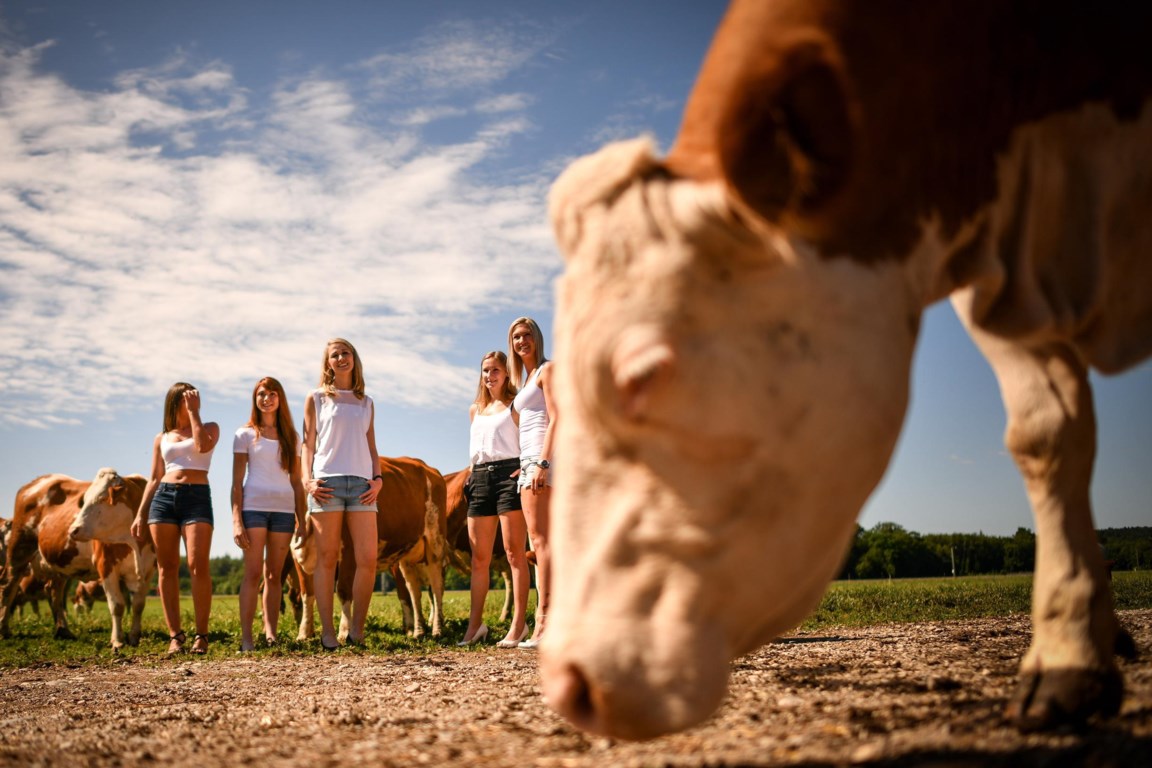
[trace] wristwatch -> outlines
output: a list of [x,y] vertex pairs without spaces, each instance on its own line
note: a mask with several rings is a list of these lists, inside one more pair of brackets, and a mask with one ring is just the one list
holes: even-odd
[[535,462],[537,466],[544,469],[548,469],[550,466],[550,462],[545,459],[541,460]]

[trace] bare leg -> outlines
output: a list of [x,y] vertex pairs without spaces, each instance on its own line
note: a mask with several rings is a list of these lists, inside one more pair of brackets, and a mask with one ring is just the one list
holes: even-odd
[[469,623],[463,639],[465,643],[471,643],[483,623],[483,614],[489,587],[492,552],[498,520],[496,516],[467,517],[467,526],[471,550],[470,591],[470,612]]
[[376,511],[370,512],[350,512],[345,514],[352,541],[356,568],[352,589],[352,614],[348,637],[354,644],[363,641],[368,608],[371,600],[377,572],[377,528]]
[[[149,526],[156,550],[158,574],[158,590],[166,624],[170,637],[175,637],[182,632],[179,599],[180,529],[178,525],[166,523],[153,523]],[[169,646],[168,653],[177,652],[182,649],[183,644],[173,640]]]
[[213,529],[213,525],[202,523],[188,523],[184,527],[184,537],[191,580],[191,588],[195,622],[197,637],[193,645],[193,652],[200,653],[206,652],[212,594],[212,585],[210,571],[210,548]]
[[263,609],[264,635],[269,642],[275,642],[278,636],[278,630],[282,593],[281,579],[292,535],[291,533],[271,533],[267,535],[267,553],[265,559]]
[[503,642],[519,642],[523,637],[526,624],[526,615],[530,584],[530,575],[528,563],[525,555],[527,534],[526,522],[522,510],[501,514],[501,527],[505,551],[512,574],[509,586],[512,595],[513,609],[510,629]]
[[537,597],[536,620],[532,640],[539,641],[543,632],[549,605],[550,571],[551,561],[549,535],[550,502],[551,488],[547,487],[535,491],[526,488],[521,491],[521,499],[529,538],[536,554],[537,574]]
[[317,551],[317,560],[313,578],[316,601],[321,623],[321,644],[328,648],[335,648],[338,643],[333,618],[333,599],[335,583],[335,571],[339,559],[344,512],[340,511],[318,512],[313,511],[311,514],[315,531]]
[[[253,650],[252,624],[255,612],[264,557],[265,541],[267,537],[267,528],[247,528],[249,546],[244,552],[244,571],[239,596],[239,609],[241,625],[241,650],[246,651]],[[265,584],[265,594],[268,588]]]

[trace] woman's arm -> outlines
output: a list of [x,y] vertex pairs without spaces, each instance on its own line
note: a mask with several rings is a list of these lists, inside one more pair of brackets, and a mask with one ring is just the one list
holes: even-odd
[[312,473],[316,444],[316,420],[317,416],[314,403],[314,397],[309,393],[305,403],[300,465],[301,483],[306,493],[312,493],[316,490],[313,486]]
[[243,506],[243,483],[246,471],[248,457],[247,453],[234,453],[231,496],[232,506],[234,540],[241,549],[247,549],[250,542],[247,532],[243,524],[242,510]]
[[[538,379],[538,383],[544,393],[545,408],[549,418],[538,462],[551,461],[554,432],[558,419],[558,413],[555,406],[556,401],[552,394],[551,376],[553,365],[549,360],[542,367]],[[538,464],[533,478],[533,487],[545,487],[545,477],[541,474],[549,469]]]
[[380,463],[374,433],[374,402],[370,404],[371,410],[369,424],[366,435],[374,475],[369,481],[370,489],[360,497],[360,501],[365,504],[374,504],[383,484],[383,480],[379,477]]
[[306,514],[307,510],[306,493],[303,486],[301,475],[301,462],[300,455],[292,456],[290,466],[289,479],[293,491],[296,522],[296,535],[302,538],[308,535]]
[[142,544],[147,540],[147,533],[146,529],[148,512],[159,483],[164,473],[164,465],[160,449],[160,444],[163,434],[156,435],[153,446],[150,475],[139,507],[130,529],[132,536]]
[[183,396],[185,405],[190,419],[193,441],[197,451],[201,453],[207,453],[213,449],[219,439],[219,426],[214,422],[202,423],[200,413],[200,396],[198,390],[192,389],[184,392]]

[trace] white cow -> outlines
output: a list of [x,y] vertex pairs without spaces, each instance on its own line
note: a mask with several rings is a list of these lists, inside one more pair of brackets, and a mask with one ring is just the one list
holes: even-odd
[[1064,4],[1021,2],[932,3],[734,0],[712,44],[669,157],[660,160],[646,141],[616,144],[575,163],[553,186],[550,213],[568,267],[558,287],[557,332],[558,472],[554,489],[556,593],[540,660],[545,695],[553,707],[585,729],[636,739],[693,726],[714,711],[725,693],[730,661],[796,625],[816,605],[840,566],[860,510],[885,470],[905,417],[912,357],[924,308],[947,295],[998,376],[1008,417],[1006,442],[1024,478],[1037,525],[1034,634],[1008,714],[1023,728],[1043,728],[1117,712],[1124,687],[1112,654],[1119,630],[1088,502],[1096,429],[1087,371],[1118,372],[1152,354],[1152,64],[1142,7],[1116,3],[1070,12]]

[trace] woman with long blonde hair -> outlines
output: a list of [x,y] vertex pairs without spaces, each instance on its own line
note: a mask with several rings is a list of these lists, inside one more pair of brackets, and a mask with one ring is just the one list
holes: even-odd
[[321,645],[326,651],[338,648],[333,619],[333,595],[336,565],[340,554],[342,527],[347,524],[353,547],[354,576],[352,587],[352,614],[346,644],[362,645],[366,620],[376,574],[377,538],[377,497],[383,485],[374,432],[374,402],[366,393],[362,365],[355,348],[343,338],[333,338],[325,345],[319,385],[306,399],[302,459],[302,482],[308,497],[308,511],[317,540],[317,562],[313,576],[317,606],[322,624]]

